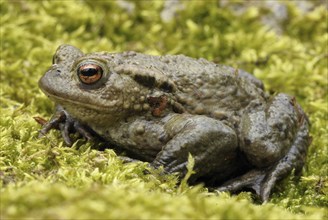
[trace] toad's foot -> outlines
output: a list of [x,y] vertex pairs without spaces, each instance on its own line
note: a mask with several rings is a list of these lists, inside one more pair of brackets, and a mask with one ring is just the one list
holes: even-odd
[[59,105],[57,106],[56,107],[56,112],[48,122],[44,123],[42,128],[40,131],[40,135],[38,136],[43,136],[48,133],[51,129],[55,129],[60,130],[66,144],[66,145],[70,146],[74,143],[70,137],[70,133],[77,133],[88,140],[92,140],[94,139],[94,135],[92,129],[87,126],[84,125],[74,119]]
[[253,189],[260,198],[264,202],[268,200],[271,192],[276,182],[286,176],[294,170],[296,175],[300,174],[302,168],[304,163],[307,147],[310,143],[311,139],[308,135],[308,123],[304,120],[298,132],[295,140],[287,155],[281,159],[273,166],[266,168],[259,168],[252,170],[241,176],[231,180],[225,183],[221,186],[214,190],[220,191],[224,191],[237,192],[243,189]]

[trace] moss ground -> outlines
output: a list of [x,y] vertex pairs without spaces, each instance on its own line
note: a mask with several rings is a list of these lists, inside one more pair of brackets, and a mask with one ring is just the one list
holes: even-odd
[[[328,138],[327,123],[328,105],[327,88],[328,84],[327,43],[327,10],[321,1],[303,1],[302,7],[295,1],[266,1],[273,5],[220,1],[198,1],[184,2],[173,18],[168,21],[160,17],[166,5],[161,1],[142,1],[126,3],[122,1],[8,1],[0,0],[1,55],[0,68],[1,113],[0,118],[0,153],[1,219],[105,219],[130,218],[255,219],[327,219],[328,195]],[[55,49],[62,43],[73,44],[86,52],[101,51],[118,51],[133,50],[150,54],[183,54],[193,57],[200,57],[244,69],[254,74],[263,81],[270,92],[284,92],[295,96],[309,116],[312,124],[311,133],[313,139],[302,176],[298,181],[291,175],[277,185],[270,201],[265,204],[259,204],[250,193],[243,192],[238,195],[231,195],[227,193],[211,194],[201,186],[176,185],[176,178],[172,176],[162,176],[155,172],[147,174],[143,172],[147,165],[141,162],[124,164],[112,150],[99,151],[92,149],[90,144],[79,141],[71,148],[65,148],[58,132],[52,132],[45,138],[38,139],[39,125],[33,120],[34,115],[49,118],[52,112],[53,105],[37,86],[37,81],[49,66]],[[311,7],[304,10],[304,3]],[[278,5],[281,10],[275,11]]]

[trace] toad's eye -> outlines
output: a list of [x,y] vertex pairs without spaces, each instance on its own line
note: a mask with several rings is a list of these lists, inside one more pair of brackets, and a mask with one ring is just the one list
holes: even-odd
[[79,67],[77,72],[79,79],[82,83],[90,85],[91,84],[93,84],[97,82],[101,79],[103,74],[103,70],[99,65],[93,64],[85,64]]

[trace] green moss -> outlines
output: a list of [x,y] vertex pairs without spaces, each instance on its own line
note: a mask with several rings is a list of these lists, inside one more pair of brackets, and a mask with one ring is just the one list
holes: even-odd
[[[165,4],[161,1],[133,1],[134,10],[128,11],[114,1],[0,1],[1,31],[0,90],[1,94],[0,139],[1,218],[54,218],[58,219],[119,218],[191,218],[236,219],[240,218],[257,219],[327,219],[328,195],[328,135],[327,118],[328,112],[327,15],[327,9],[316,2],[310,11],[304,12],[295,3],[287,1],[282,4],[288,16],[284,19],[276,19],[278,31],[263,23],[263,18],[274,17],[274,13],[264,4],[258,3],[235,2],[218,5],[215,1],[201,1],[183,2],[184,8],[177,11],[173,20],[164,23],[160,16]],[[71,148],[64,147],[59,133],[55,131],[43,138],[38,138],[39,125],[33,120],[34,115],[49,118],[52,112],[53,105],[37,86],[37,81],[49,66],[55,49],[62,43],[72,44],[87,52],[106,50],[111,51],[133,50],[153,54],[183,54],[194,57],[201,57],[247,70],[263,80],[268,91],[289,93],[297,98],[309,116],[312,125],[311,132],[313,138],[302,177],[297,181],[292,174],[276,186],[269,204],[257,205],[249,192],[233,196],[227,193],[211,194],[201,186],[188,187],[184,181],[178,188],[176,177],[172,175],[164,176],[158,171],[143,172],[147,167],[146,163],[123,163],[112,150],[100,151],[91,148],[91,144],[79,141]]]

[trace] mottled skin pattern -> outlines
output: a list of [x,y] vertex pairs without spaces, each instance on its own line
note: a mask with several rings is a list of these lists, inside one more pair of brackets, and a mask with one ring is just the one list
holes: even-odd
[[[59,128],[67,145],[72,144],[68,133],[77,132],[91,140],[95,133],[111,145],[125,150],[134,158],[149,162],[154,167],[163,166],[165,171],[169,173],[177,172],[182,176],[186,173],[187,156],[190,152],[195,160],[194,174],[191,181],[202,181],[218,190],[239,191],[245,189],[253,189],[264,201],[268,199],[275,183],[294,169],[298,172],[302,168],[310,141],[308,128],[309,124],[307,117],[293,98],[285,94],[279,94],[272,97],[265,93],[261,82],[248,73],[201,59],[194,59],[182,55],[152,56],[133,52],[113,53],[104,52],[84,54],[78,49],[69,45],[62,45],[57,50],[52,65],[39,82],[41,89],[57,104],[55,116],[40,131],[46,133],[53,128]],[[102,69],[103,73],[100,79],[91,84],[83,83],[79,77],[78,72],[82,65],[94,65]]]

